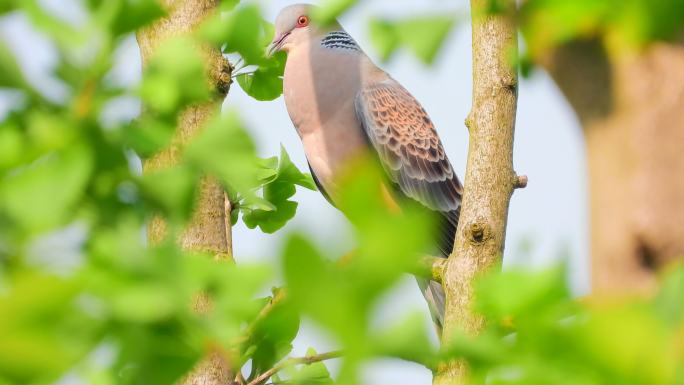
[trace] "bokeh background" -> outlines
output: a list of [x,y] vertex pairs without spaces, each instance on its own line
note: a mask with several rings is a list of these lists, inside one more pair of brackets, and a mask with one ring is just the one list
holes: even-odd
[[[580,128],[571,110],[551,80],[541,71],[536,71],[521,81],[514,158],[516,172],[530,176],[529,187],[515,193],[511,202],[504,265],[546,266],[555,263],[567,263],[571,287],[578,296],[589,291],[587,201],[585,197],[586,176]],[[464,175],[468,135],[463,122],[470,108],[471,96],[471,41],[467,1],[387,0],[369,0],[362,3],[344,16],[341,23],[371,57],[377,58],[368,38],[367,24],[371,16],[399,17],[411,14],[445,12],[457,14],[461,22],[451,35],[434,65],[427,67],[403,51],[381,66],[413,93],[432,117],[454,167],[460,176]],[[271,235],[248,229],[241,223],[234,228],[234,251],[237,261],[272,261],[279,250],[283,236],[292,231],[304,230],[323,246],[339,248],[340,253],[353,248],[349,223],[319,193],[301,189],[295,198],[299,203],[299,211],[283,232]],[[289,120],[282,98],[269,102],[256,102],[235,85],[226,100],[224,109],[238,109],[247,122],[263,156],[277,155],[282,144],[299,168],[306,169],[306,162],[299,139]],[[30,82],[50,98],[60,99],[66,92],[50,74],[57,60],[56,52],[46,37],[35,31],[24,17],[13,15],[0,21],[0,31],[19,61]],[[366,384],[429,384],[432,376],[424,367],[396,361],[380,361],[367,366],[364,379]],[[70,228],[36,244],[47,263],[68,266],[76,251],[71,246],[84,234],[77,228]],[[141,77],[140,57],[134,36],[130,36],[117,50],[112,80],[122,85],[136,85]],[[411,277],[407,277],[402,285],[389,296],[377,319],[379,323],[398,314],[425,308],[424,302]],[[42,0],[42,4],[61,17],[74,23],[82,23],[84,19],[78,0]],[[122,98],[108,107],[106,119],[113,121],[134,119],[140,112],[140,102],[133,98]],[[310,345],[325,349],[326,336],[311,325],[304,325],[293,352],[303,354]],[[259,1],[266,15],[273,20],[281,8],[295,2],[283,0]],[[15,102],[16,95],[5,92],[0,94],[0,114],[5,114]],[[139,160],[132,158],[133,167],[139,167]],[[72,383],[74,379],[64,378],[63,383]]]

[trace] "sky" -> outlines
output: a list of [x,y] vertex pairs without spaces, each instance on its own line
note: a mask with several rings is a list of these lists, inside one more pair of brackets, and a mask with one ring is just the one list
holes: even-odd
[[[540,70],[520,82],[514,153],[514,170],[529,177],[528,188],[515,192],[511,200],[503,267],[526,266],[546,266],[565,260],[569,267],[569,281],[576,295],[589,291],[586,168],[580,127],[571,109],[550,78]],[[450,36],[435,64],[427,68],[408,53],[399,53],[388,63],[376,62],[409,90],[422,104],[433,120],[456,172],[464,180],[468,134],[463,122],[471,106],[471,36],[467,16],[468,1],[464,0],[366,0],[340,19],[343,26],[372,58],[378,58],[368,39],[367,25],[371,16],[399,17],[438,12],[449,12],[459,16],[460,23]],[[263,234],[239,224],[234,228],[234,251],[237,261],[274,261],[286,234],[296,231],[306,231],[321,245],[342,251],[353,249],[351,229],[346,219],[317,192],[300,189],[295,197],[299,204],[297,216],[277,235]],[[237,109],[246,121],[262,156],[278,155],[282,144],[300,169],[306,170],[307,166],[300,141],[288,117],[282,98],[269,102],[257,102],[249,97],[235,84],[224,104],[224,110]],[[23,17],[11,16],[0,21],[0,36],[10,46],[30,80],[48,95],[58,99],[65,91],[49,74],[56,60],[54,48],[45,37],[34,31]],[[388,360],[371,363],[364,371],[363,384],[384,385],[403,383],[431,384],[431,376],[427,370],[416,365]],[[408,277],[382,303],[375,322],[379,328],[387,320],[412,311],[423,311],[428,319],[423,300],[412,278]],[[110,76],[112,81],[131,86],[140,80],[140,58],[134,38],[130,37],[117,49],[115,66]],[[333,345],[321,330],[306,322],[294,350],[302,355],[311,344],[321,351]],[[123,97],[107,107],[106,119],[133,119],[139,112],[139,101]],[[76,0],[42,0],[43,4],[62,17],[77,22],[81,19]],[[259,1],[270,21],[274,20],[278,10],[293,2],[280,0]],[[12,95],[0,94],[0,115],[11,105]]]

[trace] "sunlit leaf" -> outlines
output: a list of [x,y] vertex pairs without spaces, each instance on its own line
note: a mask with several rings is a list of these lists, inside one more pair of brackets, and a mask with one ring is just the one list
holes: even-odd
[[3,342],[0,346],[0,377],[15,382],[53,381],[87,352],[90,344],[95,342],[95,332],[97,328],[95,321],[86,316],[74,304],[80,289],[80,283],[55,277],[35,274],[25,275],[15,278],[11,291],[0,296],[0,311],[4,316],[0,318],[0,338]]
[[375,18],[370,21],[369,31],[370,29],[370,39],[383,61],[388,61],[399,45],[399,37],[395,26],[392,22],[385,20]]
[[161,45],[146,69],[144,75],[139,94],[150,108],[163,114],[170,114],[188,104],[209,100],[210,95],[203,62],[195,46],[188,39],[176,38],[167,41]]
[[115,35],[119,35],[136,30],[165,15],[165,12],[158,1],[152,0],[117,0],[113,3],[119,3],[111,25],[112,31]]
[[74,214],[72,210],[84,192],[89,177],[92,170],[92,155],[90,151],[82,146],[76,146],[67,150],[47,156],[4,180],[0,188],[1,205],[15,221],[28,230],[33,231],[45,230],[60,224]]
[[[293,371],[291,383],[297,385],[333,385],[334,383],[328,370],[324,362],[317,362],[307,365],[303,365]],[[306,356],[314,356],[318,353],[312,348],[308,348]]]
[[26,82],[22,71],[16,61],[13,54],[4,42],[5,41],[0,40],[0,87],[18,88],[22,88],[26,86]]
[[237,76],[238,83],[245,92],[257,100],[266,101],[273,100],[279,97],[283,91],[283,82],[282,78],[286,59],[286,55],[283,52],[275,54],[273,58],[267,61],[263,61],[256,70],[245,73]]
[[379,53],[382,60],[387,61],[398,48],[404,46],[411,50],[414,55],[426,64],[432,64],[440,51],[445,41],[455,24],[455,17],[450,15],[436,15],[430,16],[411,17],[394,21],[376,18],[371,20],[370,27],[371,41]]
[[436,353],[433,348],[428,337],[425,322],[425,318],[420,312],[409,316],[392,325],[388,325],[386,329],[381,330],[375,338],[377,342],[375,347],[380,355],[394,357],[418,363],[430,368],[434,367],[436,363]]
[[684,324],[684,309],[681,305],[684,301],[684,268],[680,267],[670,269],[664,278],[660,292],[656,298],[654,304],[656,309],[664,320],[674,326],[678,326]]
[[[245,224],[251,229],[259,226],[261,230],[267,233],[272,233],[283,227],[295,215],[298,204],[288,199],[295,195],[297,185],[313,190],[315,189],[315,185],[310,175],[301,173],[291,161],[285,149],[281,147],[281,155],[273,178],[267,181],[263,187],[263,200],[248,199],[241,207]],[[265,202],[269,204],[264,208],[257,207],[255,203]]]
[[400,41],[413,51],[413,53],[426,64],[431,64],[435,59],[455,23],[454,17],[447,15],[443,16],[431,16],[411,18],[400,21],[397,25],[397,31]]
[[315,8],[313,16],[318,23],[326,25],[332,22],[357,3],[358,0],[325,0],[316,8]]
[[[565,280],[565,269],[559,268],[551,271],[543,271],[536,274],[522,271],[512,270],[499,274],[485,276],[479,281],[478,286],[480,293],[477,300],[477,310],[481,311],[494,319],[500,320],[510,317],[514,318],[541,312],[550,307],[569,299],[569,294]],[[514,286],[515,290],[511,290]]]
[[299,330],[299,314],[283,294],[276,294],[274,298],[278,298],[276,303],[266,303],[271,307],[265,318],[261,319],[254,325],[250,340],[249,345],[254,347],[249,356],[252,360],[252,373],[261,373],[269,369],[278,361],[287,355],[292,350],[292,342],[296,336]]
[[146,173],[140,181],[143,192],[149,195],[150,199],[158,203],[161,208],[174,219],[187,220],[194,205],[197,177],[193,171],[185,167],[177,167],[169,169]]
[[249,64],[254,64],[258,63],[263,59],[265,52],[264,39],[263,37],[267,31],[264,31],[261,14],[259,7],[254,4],[250,4],[244,6],[238,7],[228,15],[223,16],[217,15],[204,24],[199,32],[201,37],[219,47],[225,44],[225,53],[231,53],[236,52]]
[[200,135],[192,141],[185,153],[186,158],[203,170],[209,171],[218,177],[227,186],[232,190],[240,192],[244,196],[253,196],[253,190],[258,184],[259,165],[257,161],[255,145],[235,112],[231,112],[226,115],[216,119],[208,124]]

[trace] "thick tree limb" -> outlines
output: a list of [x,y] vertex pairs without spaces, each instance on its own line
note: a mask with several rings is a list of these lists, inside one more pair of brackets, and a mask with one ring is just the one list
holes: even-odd
[[[461,214],[457,231],[454,252],[449,259],[444,280],[446,299],[445,323],[442,338],[443,344],[448,344],[457,330],[473,334],[484,328],[484,319],[473,312],[473,281],[479,275],[500,265],[504,244],[509,203],[514,188],[523,186],[525,181],[517,177],[513,169],[513,142],[517,103],[517,71],[512,62],[513,53],[517,53],[517,34],[515,22],[515,0],[505,0],[499,1],[508,11],[493,15],[484,15],[489,0],[471,0],[473,23],[473,106],[466,123],[470,133],[470,138]],[[459,384],[468,382],[466,366],[464,362],[457,361],[441,364],[435,377],[434,384]]]
[[[196,207],[191,221],[178,240],[184,250],[210,252],[218,259],[232,261],[232,249],[230,222],[230,205],[225,199],[222,187],[215,178],[204,177],[200,183]],[[201,47],[205,60],[211,86],[215,91],[215,98],[210,102],[189,107],[179,115],[176,133],[169,147],[144,162],[144,172],[149,172],[170,167],[178,163],[184,146],[195,136],[202,126],[218,112],[230,85],[230,66],[218,50],[207,47]],[[220,0],[161,0],[160,3],[166,8],[168,15],[137,33],[137,39],[140,49],[143,65],[145,67],[162,42],[169,38],[191,33],[204,21],[216,13]],[[225,357],[217,351],[211,351],[183,381],[185,385],[224,385],[233,383],[234,376],[231,372],[231,368]],[[155,218],[148,224],[148,239],[153,243],[161,241],[167,235],[166,222],[161,218]],[[199,313],[205,313],[211,309],[211,299],[204,294],[198,294],[193,307]]]
[[681,154],[684,141],[684,96],[684,46],[681,42],[655,42],[637,51],[617,50],[596,38],[592,40],[572,41],[553,49],[536,59],[551,75],[574,109],[582,124],[586,145],[589,181],[592,289],[595,294],[620,295],[639,293],[650,294],[656,290],[658,271],[684,255],[684,234],[681,223],[684,213],[684,158]]

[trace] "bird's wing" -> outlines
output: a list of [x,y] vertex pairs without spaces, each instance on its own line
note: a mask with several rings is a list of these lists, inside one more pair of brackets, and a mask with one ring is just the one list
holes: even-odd
[[414,97],[396,81],[392,79],[363,88],[358,94],[355,101],[356,114],[370,142],[378,154],[383,167],[392,181],[398,186],[403,194],[421,203],[432,210],[457,215],[461,200],[462,187],[449,161],[433,124],[426,112]]
[[309,162],[307,162],[312,178],[313,179],[315,184],[319,191],[330,204],[334,207],[336,207],[330,196],[324,188],[322,184],[316,175],[314,171]]

